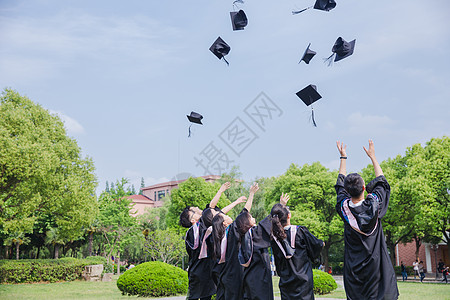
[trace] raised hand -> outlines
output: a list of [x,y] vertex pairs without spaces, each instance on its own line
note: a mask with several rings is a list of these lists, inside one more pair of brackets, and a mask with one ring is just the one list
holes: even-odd
[[247,198],[248,197],[242,196],[240,197],[236,200],[234,202],[237,204],[246,202]]
[[337,141],[337,143],[336,141],[337,147],[341,157],[345,157],[347,156],[346,153],[346,145],[342,144],[344,143],[342,142]]
[[284,205],[285,206],[289,200],[290,198],[288,194],[287,193],[285,194],[282,193],[281,197],[280,195],[280,204]]
[[376,156],[375,155],[374,144],[372,140],[369,140],[369,149],[366,149],[364,146],[363,148],[368,156],[370,157],[368,158],[372,158]]
[[251,194],[255,194],[259,189],[258,183],[255,182],[250,188],[250,192]]
[[220,192],[224,193],[222,192],[224,192],[231,187],[231,183],[229,182],[227,182],[223,184],[222,185],[220,188]]

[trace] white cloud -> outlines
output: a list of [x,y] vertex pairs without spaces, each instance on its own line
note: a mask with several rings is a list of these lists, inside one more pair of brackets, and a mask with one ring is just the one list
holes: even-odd
[[64,124],[68,134],[82,134],[85,132],[83,127],[78,121],[63,113],[59,111],[56,111],[50,110],[50,113],[55,114],[62,120]]
[[350,115],[347,119],[349,126],[349,133],[354,134],[363,134],[367,136],[374,136],[380,134],[389,133],[391,128],[396,122],[388,117],[387,116],[371,115],[364,115],[359,112],[355,112]]

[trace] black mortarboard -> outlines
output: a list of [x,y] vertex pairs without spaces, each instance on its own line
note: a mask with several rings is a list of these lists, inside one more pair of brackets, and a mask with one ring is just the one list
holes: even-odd
[[[315,85],[309,84],[311,85],[309,85],[298,92],[296,94],[307,106],[311,105],[313,103],[318,100],[322,98],[322,97],[317,91],[317,89]],[[314,117],[314,111],[312,108],[312,121],[314,126],[317,127]]]
[[248,22],[247,16],[243,10],[239,10],[238,12],[230,12],[231,22],[232,20],[232,26],[234,31],[238,30],[242,30],[247,26]]
[[203,118],[204,117],[200,114],[192,111],[190,115],[187,115],[187,119],[188,118],[190,122],[198,124],[203,125],[201,121]]
[[[200,114],[192,111],[190,114],[191,115],[186,115],[188,119],[191,123],[194,123],[198,124],[203,125],[201,121],[203,118],[204,117]],[[191,128],[192,124],[189,127],[189,132],[188,137],[192,136],[191,135]]]
[[326,11],[329,11],[336,7],[336,2],[333,0],[316,0],[314,6],[312,6],[302,9],[303,10],[292,11],[292,14],[298,14],[309,9],[313,7],[315,9]]
[[310,60],[316,55],[316,52],[312,50],[309,49],[311,43],[310,43],[304,53],[300,61],[299,60],[299,64],[302,60],[305,61],[306,64],[309,64]]
[[333,0],[316,0],[314,7],[314,9],[322,10],[326,11],[330,11],[331,9],[335,8],[336,4],[337,3]]
[[335,62],[352,55],[354,50],[356,39],[351,41],[352,42],[347,42],[341,37],[339,37],[336,41],[332,49],[332,52],[336,53]]
[[221,37],[218,37],[209,49],[217,58],[221,59],[223,58],[225,62],[229,65],[224,56],[228,54],[230,52],[231,48],[225,41],[223,41]]

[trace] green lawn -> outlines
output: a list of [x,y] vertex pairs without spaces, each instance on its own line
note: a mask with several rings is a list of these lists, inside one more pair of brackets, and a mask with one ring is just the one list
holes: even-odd
[[[128,296],[122,296],[116,285],[117,276],[115,276],[112,282],[91,282],[79,281],[58,283],[38,284],[20,284],[12,285],[10,284],[0,285],[0,299],[58,299],[130,299]],[[398,282],[398,286],[400,291],[400,300],[414,299],[427,300],[446,300],[450,299],[450,284],[423,283],[417,282]],[[329,295],[316,295],[316,297],[345,299],[345,292],[341,286]],[[278,282],[278,278],[274,276],[274,290],[275,296],[279,297]]]

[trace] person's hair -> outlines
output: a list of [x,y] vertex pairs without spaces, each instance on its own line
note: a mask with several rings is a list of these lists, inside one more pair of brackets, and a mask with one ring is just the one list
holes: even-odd
[[349,193],[351,197],[357,197],[361,195],[361,194],[364,190],[364,182],[361,176],[357,173],[351,173],[345,177],[344,184],[344,189]]
[[242,212],[235,220],[237,232],[240,234],[240,238],[242,238],[242,237],[252,226],[250,222],[251,217],[252,217],[250,213],[246,210]]
[[179,225],[186,228],[190,228],[192,225],[190,218],[190,214],[191,212],[190,210],[191,206],[187,206],[180,215]]
[[285,206],[279,203],[278,203],[273,206],[271,210],[272,222],[272,226],[273,234],[278,240],[282,240],[286,238],[286,234],[284,230],[284,226],[288,223],[287,222],[289,211]]
[[225,229],[226,229],[223,223],[224,219],[221,213],[219,213],[213,217],[212,222],[212,235],[214,244],[213,259],[218,260],[216,259],[220,259],[221,255],[221,243],[223,238],[225,234]]
[[204,223],[206,227],[212,226],[213,215],[212,210],[211,208],[206,208],[208,209],[203,210],[202,217],[203,223]]

